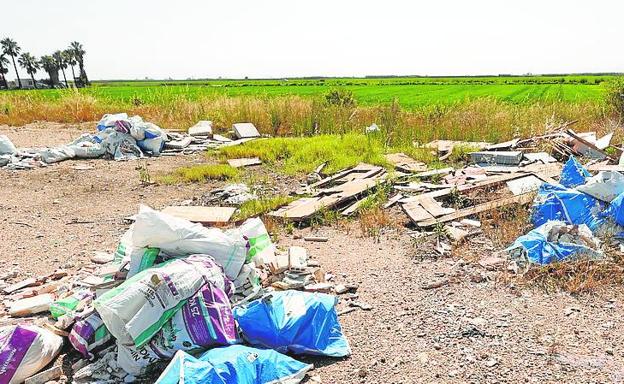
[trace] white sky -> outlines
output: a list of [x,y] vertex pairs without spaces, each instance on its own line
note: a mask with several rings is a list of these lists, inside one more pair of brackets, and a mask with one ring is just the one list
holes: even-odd
[[[39,56],[66,47],[73,39],[82,42],[86,50],[86,68],[90,79],[111,79],[235,77],[355,76],[389,74],[398,75],[463,75],[513,73],[623,72],[624,68],[623,34],[624,1],[616,0],[470,0],[399,1],[395,0],[90,0],[3,0],[1,5],[0,38],[7,36],[16,40],[24,50]],[[9,78],[15,77],[11,69]]]

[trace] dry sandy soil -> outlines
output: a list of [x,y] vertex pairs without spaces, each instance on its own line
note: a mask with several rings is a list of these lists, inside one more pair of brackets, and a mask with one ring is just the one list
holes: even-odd
[[[303,245],[325,270],[336,275],[337,281],[357,283],[359,299],[373,306],[371,311],[359,310],[342,315],[341,322],[354,354],[346,359],[303,358],[316,366],[307,382],[340,383],[607,383],[624,381],[624,334],[621,330],[624,298],[620,290],[576,297],[565,294],[548,295],[539,291],[515,289],[495,283],[490,272],[458,258],[435,258],[430,248],[415,244],[404,229],[388,230],[378,239],[361,237],[356,225],[351,228],[325,228],[295,230],[294,235],[280,235],[279,246]],[[6,270],[18,266],[22,277],[38,275],[62,267],[73,269],[89,263],[89,256],[96,250],[112,251],[127,226],[123,219],[136,212],[140,203],[160,208],[173,202],[190,199],[214,188],[217,184],[199,184],[176,186],[141,186],[136,162],[88,161],[68,161],[45,168],[14,172],[0,170],[0,258]],[[0,127],[0,133],[6,134],[19,146],[39,146],[63,144],[81,133],[91,131],[93,126],[71,127],[45,124],[18,128]],[[146,160],[149,171],[155,173],[202,161],[202,155],[171,157]],[[311,232],[330,237],[327,243],[310,243],[294,238]],[[421,287],[443,277],[453,277],[454,284],[426,290]],[[75,170],[76,164],[90,164],[93,170]],[[347,307],[344,301],[339,304],[339,311]]]

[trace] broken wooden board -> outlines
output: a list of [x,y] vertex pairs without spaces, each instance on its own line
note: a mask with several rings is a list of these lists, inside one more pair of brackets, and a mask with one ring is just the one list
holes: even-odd
[[456,220],[468,216],[491,210],[505,206],[515,204],[527,204],[534,200],[534,194],[526,194],[500,199],[477,205],[473,207],[462,209],[450,214],[436,218],[432,218],[416,221],[416,224],[421,227],[428,227],[436,224]]
[[429,196],[423,196],[418,202],[428,213],[434,217],[437,217],[449,214],[455,211],[453,208],[445,208],[438,202]]
[[162,212],[176,217],[203,224],[204,225],[216,225],[228,223],[235,212],[237,208],[229,207],[215,207],[193,206],[168,206],[162,210]]
[[601,162],[601,163],[594,164],[587,166],[587,170],[594,172],[607,171],[615,171],[619,172],[624,173],[624,165],[610,165],[605,162]]
[[424,145],[424,147],[429,148],[435,149],[439,152],[452,152],[453,148],[457,146],[460,147],[471,148],[480,150],[492,144],[491,143],[483,142],[466,142],[462,141],[442,140],[434,140]]
[[349,216],[356,212],[364,202],[365,200],[366,199],[362,199],[358,200],[349,206],[342,211],[341,214],[345,216]]
[[233,126],[234,133],[238,138],[242,139],[259,137],[260,135],[254,124],[250,123],[234,123]]
[[401,171],[409,173],[426,171],[427,167],[425,163],[417,161],[403,153],[394,153],[392,154],[386,154],[385,159],[397,169]]
[[505,150],[514,149],[517,145],[520,140],[518,139],[514,139],[512,140],[500,143],[489,145],[484,148],[487,151],[492,151]]
[[418,223],[427,220],[434,219],[434,217],[417,202],[411,202],[402,205],[401,207],[408,216],[414,223]]
[[247,167],[261,165],[262,161],[257,157],[253,157],[255,158],[247,158],[231,159],[227,160],[228,164],[233,167],[236,168]]
[[403,195],[399,193],[398,193],[387,201],[386,204],[384,204],[383,208],[385,209],[389,208],[395,204],[404,197],[403,196]]
[[420,178],[424,178],[431,177],[439,175],[445,175],[450,173],[454,171],[454,168],[450,167],[446,168],[438,169],[436,169],[419,173],[418,173],[413,176]]

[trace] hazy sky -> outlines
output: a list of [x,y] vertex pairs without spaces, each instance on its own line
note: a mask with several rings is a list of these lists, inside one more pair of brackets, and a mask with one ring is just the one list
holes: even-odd
[[67,46],[72,39],[82,42],[86,50],[86,68],[90,79],[101,79],[237,77],[354,76],[381,74],[458,75],[465,74],[603,72],[624,72],[623,31],[624,2],[619,0],[580,1],[576,0],[436,0],[426,1],[370,0],[175,0],[3,0],[0,37],[8,36],[18,41],[23,49],[39,56]]

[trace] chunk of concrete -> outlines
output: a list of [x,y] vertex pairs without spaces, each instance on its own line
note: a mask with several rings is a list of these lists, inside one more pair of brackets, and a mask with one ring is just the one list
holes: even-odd
[[198,136],[211,137],[213,136],[212,127],[212,121],[199,121],[198,123],[191,127],[190,127],[188,131],[189,135],[194,136]]
[[260,137],[260,134],[256,128],[252,123],[234,123],[233,126],[234,133],[239,139]]
[[50,305],[54,302],[55,298],[53,294],[44,294],[29,298],[19,300],[11,304],[9,311],[9,315],[16,317],[27,316],[47,311],[49,311]]

